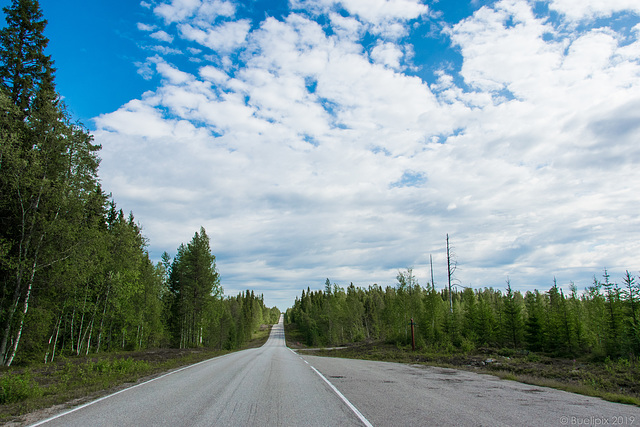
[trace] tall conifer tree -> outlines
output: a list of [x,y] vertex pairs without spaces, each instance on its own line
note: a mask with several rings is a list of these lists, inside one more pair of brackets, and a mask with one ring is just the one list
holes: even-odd
[[1,224],[0,247],[4,248],[0,270],[2,312],[0,316],[0,363],[10,366],[18,348],[35,283],[42,275],[42,270],[60,260],[70,257],[78,237],[73,230],[83,215],[88,196],[96,190],[98,160],[95,154],[99,147],[92,144],[92,138],[80,126],[72,125],[55,91],[53,61],[44,52],[48,42],[43,33],[46,25],[37,0],[14,0],[10,7],[3,8],[8,26],[0,31],[0,101],[7,106],[0,125],[0,220]]
[[44,35],[44,30],[47,24],[43,17],[38,0],[13,0],[11,6],[2,8],[6,15],[7,26],[0,31],[0,54],[3,64],[0,70],[1,87],[9,96],[14,105],[18,107],[24,116],[27,116],[37,92],[45,86],[53,86],[53,61],[44,52],[48,44],[48,40]]

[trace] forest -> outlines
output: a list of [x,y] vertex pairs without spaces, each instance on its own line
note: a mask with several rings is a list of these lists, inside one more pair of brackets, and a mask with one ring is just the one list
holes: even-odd
[[225,298],[207,232],[202,227],[189,243],[180,245],[174,258],[165,253],[161,262],[154,264],[147,251],[148,243],[133,215],[124,213],[101,186],[98,174],[100,148],[85,127],[73,120],[56,90],[54,62],[45,52],[49,40],[43,35],[46,23],[37,0],[14,0],[4,10],[7,24],[0,32],[0,362],[4,366],[35,360],[50,362],[60,355],[78,355],[108,351],[143,349],[166,346],[187,347],[238,348],[263,323],[276,323],[280,310],[264,306],[264,298],[249,291]]
[[540,352],[555,356],[589,355],[595,360],[603,360],[608,357],[636,360],[640,352],[640,287],[637,279],[627,271],[619,284],[612,280],[605,269],[600,281],[594,276],[593,283],[582,292],[572,283],[568,295],[554,283],[548,291],[513,291],[508,280],[504,291],[492,288],[453,290],[450,294],[447,288],[437,290],[430,282],[423,288],[418,282],[410,268],[397,274],[397,285],[384,287],[374,284],[365,289],[350,284],[346,289],[326,280],[324,290],[311,291],[308,287],[285,314],[286,322],[295,324],[304,335],[308,346],[345,344],[368,340],[382,340],[404,346],[411,344],[411,318],[414,323],[416,347],[446,352],[475,350],[483,347],[502,348]]

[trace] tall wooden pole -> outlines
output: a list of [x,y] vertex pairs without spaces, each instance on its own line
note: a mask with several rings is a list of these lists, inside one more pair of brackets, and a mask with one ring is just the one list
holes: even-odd
[[431,287],[433,291],[435,288],[433,274],[433,269],[432,256],[430,253],[430,260],[431,278]]
[[410,319],[411,323],[411,328],[412,346],[412,350],[415,351],[415,342],[414,327],[414,323],[413,318]]
[[451,314],[453,312],[452,305],[452,298],[451,277],[451,269],[450,258],[449,237],[447,232],[446,238],[447,254],[448,276],[449,301],[450,303],[450,310]]

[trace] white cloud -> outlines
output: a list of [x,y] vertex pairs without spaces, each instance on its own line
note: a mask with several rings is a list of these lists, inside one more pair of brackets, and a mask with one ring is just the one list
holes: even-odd
[[156,15],[163,17],[167,23],[178,22],[183,20],[193,15],[201,4],[201,0],[172,0],[171,3],[162,3],[155,7],[154,11]]
[[235,13],[236,9],[234,3],[230,1],[225,1],[216,0],[212,1],[203,1],[201,6],[198,12],[198,20],[204,20],[209,22],[219,16],[226,17],[233,17]]
[[428,7],[419,0],[342,0],[340,2],[349,12],[358,16],[368,22],[375,24],[380,24],[387,21],[394,20],[412,20],[428,13]]
[[241,20],[233,22],[227,22],[205,30],[195,27],[189,24],[183,24],[179,26],[181,36],[186,39],[196,42],[215,51],[229,52],[241,46],[245,41],[250,28],[250,24],[248,20]]
[[139,100],[132,100],[113,113],[104,114],[95,119],[98,128],[113,132],[117,132],[125,135],[142,136],[151,139],[164,137],[167,135],[171,135],[173,126],[172,124],[164,120],[160,112],[155,109],[154,106]]
[[[482,122],[467,124],[464,135],[449,139],[465,151],[466,174],[485,174],[490,180],[483,179],[495,193],[478,213],[484,211],[487,230],[491,230],[491,211],[500,205],[505,213],[498,217],[504,228],[514,236],[522,236],[526,230],[533,230],[529,246],[521,246],[522,255],[509,261],[514,267],[530,264],[548,249],[558,249],[555,256],[572,257],[569,242],[608,239],[607,233],[615,234],[615,225],[606,221],[608,208],[624,213],[636,203],[620,204],[609,188],[607,175],[614,169],[617,176],[625,175],[635,183],[639,177],[631,178],[628,164],[640,156],[628,136],[639,134],[633,114],[620,115],[623,109],[629,113],[640,99],[638,58],[620,48],[616,35],[610,30],[588,30],[569,38],[545,41],[543,35],[552,30],[546,22],[535,19],[528,11],[525,2],[498,2],[494,8],[483,8],[472,17],[453,27],[452,38],[460,47],[464,58],[462,74],[467,82],[480,90],[496,93],[507,89],[516,99],[503,98],[494,105],[485,105],[478,117]],[[596,257],[602,263],[632,263],[625,250],[620,255],[625,261],[612,259],[587,244],[582,249],[590,255],[576,258],[576,268],[590,265],[584,261],[590,257],[591,268],[597,268]],[[470,156],[483,159],[480,170],[469,163]],[[633,186],[626,180],[622,188],[625,193]],[[589,225],[575,230],[576,220]],[[494,159],[495,167],[488,166],[488,159]],[[532,212],[536,216],[525,216],[521,212]],[[509,172],[502,178],[496,171]],[[638,229],[635,223],[627,225],[632,229]],[[486,241],[496,241],[489,234]],[[549,257],[544,263],[554,262]],[[518,254],[512,247],[510,253]]]
[[[322,285],[325,277],[345,284],[393,283],[398,268],[414,266],[424,285],[429,253],[434,255],[437,281],[442,282],[444,235],[450,233],[460,264],[459,281],[474,286],[501,286],[507,274],[516,288],[521,283],[543,288],[556,276],[561,283],[592,276],[605,266],[611,269],[635,268],[633,255],[640,250],[637,190],[640,184],[637,165],[640,161],[640,44],[607,28],[566,31],[564,20],[557,22],[535,16],[528,1],[509,0],[485,7],[445,31],[463,59],[460,71],[443,68],[434,84],[401,72],[412,47],[381,37],[367,48],[360,43],[363,33],[383,24],[387,31],[430,12],[420,2],[365,2],[340,2],[352,14],[348,18],[335,13],[336,1],[324,1],[295,3],[299,10],[282,19],[266,18],[253,31],[247,19],[204,25],[197,16],[208,13],[201,2],[170,2],[178,24],[164,29],[223,54],[224,59],[203,55],[201,65],[179,65],[157,56],[138,66],[144,75],[159,74],[163,84],[140,98],[96,119],[96,141],[103,144],[102,176],[109,191],[141,221],[157,252],[172,251],[202,224],[208,229],[227,292],[249,286],[275,294],[267,282],[279,285],[278,304],[285,309],[302,287]],[[328,14],[331,31],[300,10],[304,8]],[[170,10],[156,7],[159,17]],[[586,9],[575,16],[594,15]],[[239,50],[240,60],[228,54]]]
[[293,9],[307,9],[319,13],[329,13],[339,6],[344,8],[351,14],[359,17],[363,21],[377,25],[386,22],[400,20],[412,20],[427,14],[429,10],[427,5],[422,1],[418,0],[291,0],[290,3]]
[[170,84],[181,84],[193,81],[194,78],[195,77],[174,67],[167,63],[163,60],[157,57],[151,59],[151,61],[155,63],[158,73],[166,79],[167,79]]
[[183,51],[182,51],[178,49],[162,45],[154,45],[156,46],[150,46],[145,48],[149,50],[157,53],[161,55],[183,55]]
[[[429,7],[420,0],[291,0],[290,3],[293,9],[307,10],[313,13],[331,15],[332,21],[339,24],[342,30],[354,29],[352,24],[347,20],[334,13],[336,9],[343,8],[352,16],[364,24],[374,33],[385,37],[394,39],[404,36],[409,32],[405,22],[414,20],[429,14]],[[344,27],[344,23],[350,26]]]
[[355,40],[359,39],[362,35],[363,30],[363,26],[358,20],[354,18],[344,17],[336,13],[331,13],[329,14],[333,30],[339,35],[341,39],[350,39]]
[[[548,43],[543,40],[543,34],[554,31],[552,27],[542,19],[536,19],[524,1],[499,1],[494,8],[483,7],[471,17],[455,25],[451,31],[452,41],[461,47],[464,58],[462,74],[468,83],[484,91],[501,90],[507,85],[509,90],[514,91],[516,96],[524,95],[532,89],[537,90],[534,81],[539,82],[549,78],[549,73],[558,65],[565,47],[562,43]],[[507,21],[513,22],[509,27]]]
[[219,16],[230,17],[234,15],[235,11],[235,7],[232,2],[217,0],[173,0],[169,3],[162,3],[154,8],[154,13],[164,19],[166,23],[182,22],[195,16],[200,20],[205,20],[210,21]]
[[589,20],[600,17],[610,16],[616,12],[627,11],[631,11],[640,14],[640,4],[635,0],[550,0],[549,8],[563,14],[568,19],[572,21]]
[[154,25],[150,25],[142,23],[137,23],[137,27],[140,31],[144,31],[149,32],[154,31],[157,27]]
[[371,56],[373,60],[396,70],[400,68],[400,62],[403,56],[403,52],[399,49],[397,45],[390,43],[379,43],[371,50]]
[[154,72],[152,68],[152,64],[149,60],[144,62],[137,62],[133,64],[136,66],[137,72],[144,80],[149,80],[153,77],[154,73]]
[[229,78],[226,73],[212,66],[204,66],[199,71],[200,76],[209,81],[213,82],[217,84],[221,84],[227,82]]
[[162,31],[157,31],[150,34],[151,37],[157,40],[166,42],[170,43],[173,41],[174,37],[170,35],[166,32],[161,30]]

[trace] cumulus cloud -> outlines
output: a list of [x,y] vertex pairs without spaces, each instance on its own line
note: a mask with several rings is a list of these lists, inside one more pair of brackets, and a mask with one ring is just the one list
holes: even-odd
[[174,37],[168,34],[167,32],[160,30],[161,31],[156,31],[150,34],[150,38],[151,37],[157,40],[166,42],[170,43],[173,41]]
[[215,51],[229,52],[238,47],[244,43],[250,28],[250,24],[248,20],[241,20],[239,21],[223,23],[217,26],[205,29],[195,27],[190,24],[184,24],[180,25],[180,33],[182,37],[188,40],[194,41],[201,45],[209,48]]
[[157,28],[155,25],[151,25],[142,23],[137,23],[137,27],[140,31],[144,31],[149,32],[153,31]]
[[219,16],[230,17],[234,15],[235,11],[235,7],[232,2],[220,0],[173,0],[168,3],[162,3],[154,8],[154,13],[163,18],[166,23],[182,22],[197,15],[199,20],[202,19],[212,20]]
[[400,62],[403,56],[402,50],[398,48],[395,44],[381,42],[374,47],[371,52],[371,56],[374,61],[395,69],[400,69]]
[[[393,283],[397,269],[412,266],[425,283],[429,253],[438,267],[443,265],[444,235],[449,232],[459,258],[458,280],[473,286],[499,286],[508,274],[514,285],[544,287],[555,275],[561,282],[589,278],[601,268],[633,268],[633,255],[640,249],[637,199],[640,125],[640,52],[636,30],[623,35],[608,26],[566,32],[566,22],[636,7],[622,3],[604,9],[592,1],[569,17],[568,1],[553,1],[549,7],[564,14],[557,22],[534,14],[529,1],[505,0],[483,7],[457,23],[439,25],[463,59],[458,70],[443,67],[431,84],[403,68],[413,47],[398,43],[398,36],[412,31],[405,23],[433,13],[420,1],[292,1],[293,12],[279,19],[271,16],[253,24],[247,18],[204,24],[203,16],[238,13],[227,2],[173,1],[153,9],[167,27],[160,30],[193,44],[192,49],[208,48],[221,55],[191,67],[158,55],[138,66],[142,74],[160,77],[161,86],[97,119],[96,141],[103,144],[103,176],[109,189],[135,212],[158,251],[171,251],[203,224],[211,236],[227,292],[253,287],[286,309],[301,287],[330,280],[360,284]],[[380,36],[368,46],[361,44],[364,31]],[[147,162],[122,167],[125,154]],[[206,5],[222,7],[215,13]],[[441,269],[435,281],[444,280]]]
[[[409,29],[405,23],[429,14],[429,7],[419,0],[290,0],[291,8],[308,11],[317,14],[332,15],[332,21],[341,24],[349,24],[347,28],[353,28],[353,24],[347,20],[341,19],[334,11],[342,9],[365,26],[373,33],[384,37],[393,39],[402,37],[408,34]],[[341,25],[342,29],[346,28]]]
[[327,13],[334,10],[338,7],[342,7],[351,14],[357,16],[364,21],[371,23],[376,24],[392,20],[412,20],[428,13],[428,8],[421,0],[313,0],[291,0],[290,3],[293,9],[302,9],[311,10],[317,13]]
[[212,82],[217,84],[221,84],[225,83],[229,79],[228,75],[224,72],[212,66],[203,66],[199,71],[200,76],[204,79]]
[[410,20],[415,19],[428,12],[428,8],[422,1],[410,0],[343,0],[339,2],[345,9],[371,23],[378,24],[390,20]]
[[550,0],[549,8],[563,14],[567,19],[572,21],[591,20],[600,17],[610,16],[615,13],[623,11],[630,11],[640,15],[640,5],[637,1],[631,0],[609,0],[605,1],[599,0]]

